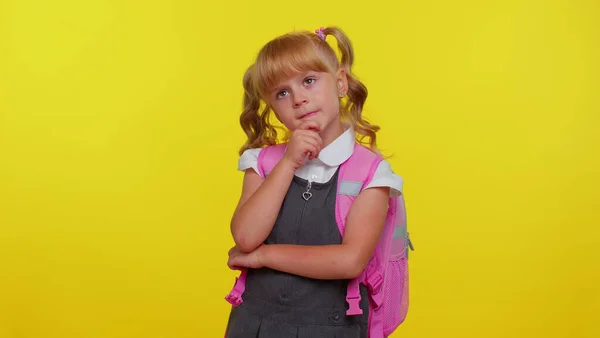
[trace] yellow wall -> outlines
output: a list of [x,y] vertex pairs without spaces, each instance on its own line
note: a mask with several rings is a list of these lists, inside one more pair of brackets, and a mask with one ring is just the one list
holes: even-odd
[[409,226],[417,249],[411,256],[411,308],[407,321],[393,337],[598,337],[599,289],[599,114],[600,7],[596,1],[392,1],[362,5],[361,1],[319,2],[238,1],[222,4],[218,1],[47,1],[5,0],[0,3],[0,338],[220,337],[230,309],[224,299],[236,275],[225,267],[229,246],[228,221],[239,192],[242,175],[236,171],[237,151],[244,138],[238,124],[242,73],[264,41],[293,29],[311,29],[335,23],[347,31],[356,46],[356,72],[371,90],[365,114],[381,127],[380,146],[391,154],[394,170],[404,177]]

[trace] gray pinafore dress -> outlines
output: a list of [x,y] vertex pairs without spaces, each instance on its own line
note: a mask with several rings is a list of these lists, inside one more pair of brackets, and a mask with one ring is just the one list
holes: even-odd
[[[302,277],[266,268],[248,270],[245,291],[243,295],[243,303],[231,310],[225,338],[366,338],[368,326],[368,295],[365,286],[361,284],[361,301],[362,315],[346,316],[347,305],[346,298],[348,280],[321,280]],[[265,241],[266,244],[320,245],[341,244],[342,238],[336,224],[335,210],[338,170],[327,183],[311,183],[312,197],[307,201],[302,197],[307,188],[308,181],[295,176],[287,193],[272,231]]]

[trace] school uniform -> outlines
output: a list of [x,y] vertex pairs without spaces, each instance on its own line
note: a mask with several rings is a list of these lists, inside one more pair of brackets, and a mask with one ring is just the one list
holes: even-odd
[[[355,316],[346,316],[346,296],[348,280],[322,280],[303,277],[266,268],[248,270],[245,293],[242,295],[243,303],[231,311],[225,338],[317,338],[324,337],[367,338],[369,303],[367,288],[361,284],[361,308],[364,314]],[[317,158],[307,162],[296,171],[272,230],[264,244],[324,245],[339,244],[343,241],[336,223],[335,211],[337,182],[340,164],[347,160],[353,152],[355,141],[354,131],[349,127],[344,133],[322,150]],[[366,188],[383,186],[390,187],[390,194],[394,195],[402,193],[403,180],[391,170],[390,164],[384,160],[378,167],[372,180]],[[252,167],[258,173],[257,160],[260,149],[249,149],[243,153],[239,160],[238,169],[242,171]],[[310,179],[312,197],[306,200],[302,197],[307,188]]]

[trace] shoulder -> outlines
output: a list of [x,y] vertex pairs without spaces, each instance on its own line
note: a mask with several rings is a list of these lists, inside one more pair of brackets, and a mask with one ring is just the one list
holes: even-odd
[[244,151],[238,160],[238,171],[244,171],[251,168],[255,170],[258,174],[258,158],[260,153],[263,148],[252,148]]
[[[258,163],[261,158],[261,153],[264,157],[267,166],[272,165],[274,160],[282,155],[287,145],[286,143],[282,143],[261,148],[251,148],[244,151],[240,157],[238,161],[238,171],[244,171],[250,168],[254,169],[256,173],[260,173],[258,167]],[[265,162],[262,163],[265,165]]]
[[[375,187],[390,187],[390,196],[398,196],[402,194],[404,180],[400,175],[396,174],[393,170],[390,162],[384,159],[382,159],[379,163],[371,179],[363,190]],[[359,159],[370,162],[380,157],[381,156],[365,146],[359,144],[355,149],[355,155],[361,156]]]
[[390,187],[390,196],[398,196],[402,194],[403,186],[404,181],[402,177],[394,172],[392,168],[390,163],[386,160],[382,160],[379,164],[371,180],[364,189],[375,187]]

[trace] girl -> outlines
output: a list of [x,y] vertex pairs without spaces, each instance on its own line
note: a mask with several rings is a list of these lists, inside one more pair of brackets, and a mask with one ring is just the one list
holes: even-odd
[[[357,197],[350,209],[343,239],[336,225],[335,209],[338,168],[352,155],[358,133],[361,140],[368,137],[371,150],[376,152],[376,133],[380,128],[370,124],[362,118],[362,108],[367,96],[367,89],[351,72],[354,56],[352,45],[347,37],[338,27],[317,29],[316,34],[308,32],[294,32],[275,38],[263,47],[244,77],[244,109],[239,122],[249,138],[241,150],[238,169],[245,172],[241,196],[231,221],[231,231],[236,245],[229,251],[228,266],[233,269],[247,269],[243,303],[231,310],[226,334],[227,338],[268,338],[367,337],[369,303],[367,291],[361,284],[361,316],[346,316],[346,293],[349,280],[361,274],[373,252],[383,228],[390,194],[401,194],[403,180],[392,171],[388,161],[382,161],[369,184]],[[277,134],[275,127],[268,123],[271,111],[288,131],[286,150],[283,156],[266,178],[259,175],[258,156],[263,147],[276,144]],[[327,34],[336,37],[341,61],[326,40]],[[305,193],[310,186],[310,196],[299,197]]]

